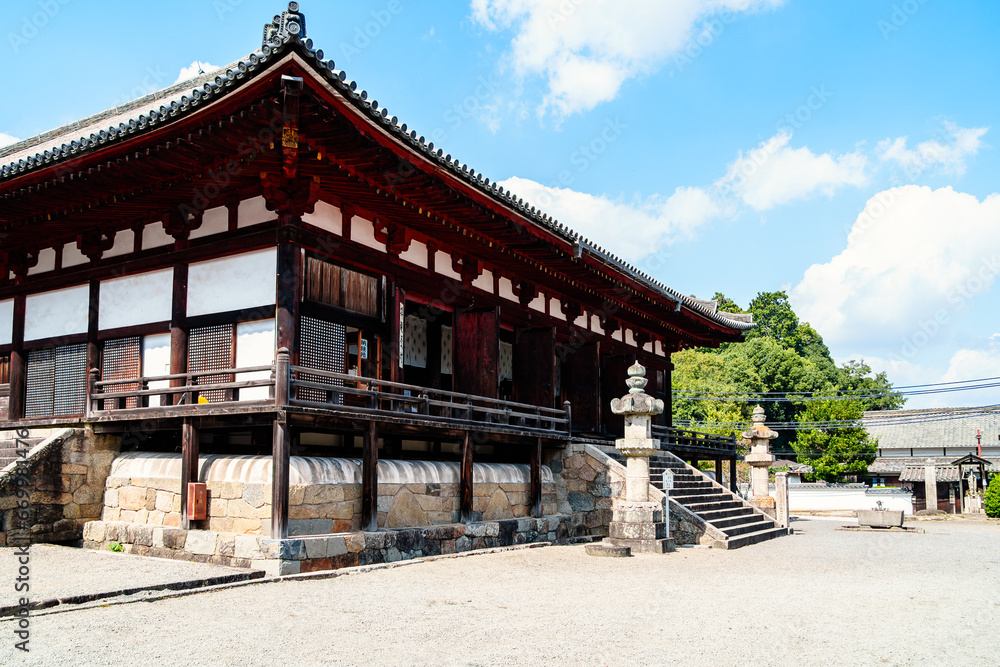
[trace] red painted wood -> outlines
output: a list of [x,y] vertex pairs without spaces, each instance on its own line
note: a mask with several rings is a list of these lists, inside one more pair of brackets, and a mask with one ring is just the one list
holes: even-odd
[[[602,421],[601,368],[600,356],[602,348],[601,342],[596,341],[575,347],[571,345],[562,348],[564,352],[562,363],[562,399],[569,401],[573,409],[574,431],[584,433],[595,433],[600,431]],[[607,397],[608,402],[613,397]],[[625,389],[624,383],[622,393]]]
[[377,471],[379,455],[378,450],[378,427],[376,422],[370,420],[363,437],[362,466],[362,510],[361,531],[377,531],[377,506],[378,486]]
[[10,353],[9,382],[8,419],[13,420],[24,419],[26,406],[26,358],[24,350],[24,330],[25,308],[26,299],[24,295],[14,297],[13,312],[12,347]]
[[557,407],[555,392],[556,333],[554,327],[521,329],[516,332],[516,340],[513,347],[513,401],[547,407]]
[[192,527],[188,518],[188,511],[190,500],[188,496],[189,490],[189,483],[199,481],[198,475],[199,459],[199,431],[190,419],[184,419],[181,429],[182,441],[181,497],[181,529],[187,530]]
[[[174,267],[172,297],[172,312],[170,329],[171,339],[170,370],[171,374],[187,373],[188,331],[186,316],[187,302],[188,264],[178,264]],[[183,379],[177,379],[170,382],[170,386],[177,387],[186,385]],[[182,400],[183,394],[178,393],[173,396],[174,403],[178,403]]]
[[278,244],[277,259],[276,312],[277,348],[286,348],[289,352],[291,363],[296,365],[298,357],[297,325],[301,300],[302,278],[302,250],[297,244],[283,242]]
[[530,460],[530,497],[529,501],[531,509],[531,516],[537,518],[542,516],[542,483],[541,476],[542,442],[539,438],[531,449]]
[[288,537],[289,481],[291,437],[290,428],[283,413],[279,413],[273,424],[272,461],[272,502],[271,539],[284,539]]
[[453,334],[453,362],[455,391],[492,398],[498,397],[499,349],[499,309],[473,311],[459,311],[455,313],[455,324]]
[[463,523],[473,522],[473,499],[474,495],[473,480],[473,473],[474,444],[471,432],[465,432],[463,438],[461,449],[460,488],[460,516]]

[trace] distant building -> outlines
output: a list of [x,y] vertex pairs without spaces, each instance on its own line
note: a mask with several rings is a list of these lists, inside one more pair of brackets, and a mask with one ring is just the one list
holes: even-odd
[[868,468],[867,482],[874,487],[900,486],[914,490],[914,509],[922,509],[926,504],[924,483],[927,466],[934,466],[939,508],[946,511],[961,512],[961,500],[972,485],[980,489],[984,481],[979,478],[980,473],[967,466],[959,466],[958,461],[969,455],[981,456],[989,465],[984,474],[1000,471],[1000,408],[991,407],[978,409],[972,408],[878,411],[864,413],[863,424],[870,435],[878,438],[877,458]]

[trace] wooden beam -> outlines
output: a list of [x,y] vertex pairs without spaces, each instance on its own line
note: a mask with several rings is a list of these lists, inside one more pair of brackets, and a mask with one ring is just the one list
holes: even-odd
[[[186,314],[187,308],[188,264],[183,263],[175,265],[173,276],[172,309],[170,328],[171,339],[170,362],[170,374],[182,374],[187,372],[188,332]],[[170,382],[171,386],[185,386],[185,379],[177,379]],[[179,393],[174,395],[174,404],[179,403],[184,395]]]
[[723,485],[723,473],[722,458],[715,458],[715,468],[716,482],[721,485]]
[[89,284],[89,299],[86,361],[88,370],[101,368],[101,359],[99,342],[98,338],[99,328],[99,305],[100,283],[98,280],[92,279]]
[[405,291],[397,286],[395,281],[391,281],[389,286],[391,297],[391,309],[388,315],[390,333],[389,342],[390,376],[390,380],[394,382],[403,382],[404,351],[403,346],[405,319]]
[[284,539],[288,537],[289,487],[289,478],[291,439],[290,428],[287,422],[286,415],[282,413],[274,420],[273,427],[272,456],[272,502],[271,539]]
[[532,517],[538,518],[542,516],[542,485],[541,474],[542,442],[539,438],[531,449],[530,470],[530,512]]
[[473,522],[473,455],[474,445],[471,432],[466,431],[464,434],[461,449],[460,498],[460,510],[461,522],[468,523]]
[[729,460],[730,466],[730,490],[735,493],[738,491],[737,480],[737,462],[735,457]]
[[362,510],[361,531],[377,531],[377,511],[378,489],[377,471],[378,463],[378,429],[376,421],[369,421],[363,440],[362,467]]
[[12,421],[23,419],[26,414],[26,358],[24,348],[24,328],[26,295],[19,295],[14,297],[13,310],[12,346],[10,353],[8,414],[8,419]]
[[189,482],[198,482],[199,452],[199,431],[191,419],[184,419],[181,430],[182,436],[182,450],[180,528],[187,531],[191,528],[188,516],[188,508],[189,504],[188,489]]

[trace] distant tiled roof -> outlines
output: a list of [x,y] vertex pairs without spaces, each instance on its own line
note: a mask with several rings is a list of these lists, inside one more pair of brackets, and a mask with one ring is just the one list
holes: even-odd
[[878,437],[878,447],[883,449],[900,448],[912,448],[975,447],[977,430],[981,432],[983,446],[995,445],[1000,434],[1000,406],[989,406],[975,409],[965,408],[917,410],[870,411],[864,413],[863,424],[870,435]]
[[[925,466],[911,466],[906,467],[901,471],[899,481],[924,482],[926,478]],[[935,466],[935,472],[936,480],[940,482],[955,482],[959,481],[959,471],[958,466]]]
[[[879,457],[867,467],[870,474],[883,475],[889,475],[901,473],[905,469],[910,467],[923,469],[926,464],[931,463],[939,468],[951,466],[959,457],[951,456],[945,457],[937,456],[935,457]],[[1000,471],[1000,461],[993,461],[990,470]],[[922,481],[922,477],[917,481]]]

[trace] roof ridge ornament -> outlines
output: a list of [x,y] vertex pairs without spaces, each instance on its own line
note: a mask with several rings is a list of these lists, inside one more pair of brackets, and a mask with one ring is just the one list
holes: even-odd
[[306,38],[306,29],[305,16],[299,10],[299,2],[288,2],[288,9],[279,15],[275,15],[271,23],[266,24],[263,29],[262,46],[273,46],[281,43],[290,38],[296,38],[304,42]]

